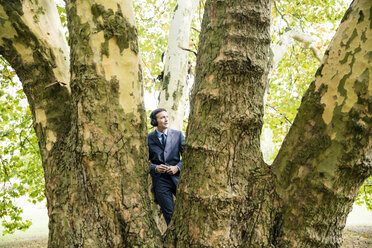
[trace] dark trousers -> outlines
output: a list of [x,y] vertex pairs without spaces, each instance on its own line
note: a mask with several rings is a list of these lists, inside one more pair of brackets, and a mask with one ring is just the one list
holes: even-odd
[[157,200],[159,204],[167,225],[169,225],[170,222],[172,217],[174,205],[173,195],[176,195],[176,186],[173,182],[171,178],[168,174],[161,174],[156,185],[155,190],[155,195]]

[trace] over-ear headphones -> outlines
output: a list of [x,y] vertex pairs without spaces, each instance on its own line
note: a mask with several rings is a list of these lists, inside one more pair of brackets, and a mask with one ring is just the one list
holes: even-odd
[[166,109],[162,108],[158,108],[158,109],[153,110],[150,115],[151,122],[150,123],[151,125],[155,127],[158,126],[157,118],[156,115],[161,112],[165,111],[166,113]]
[[157,119],[156,120],[156,115],[153,116],[152,114],[153,112],[150,114],[151,124],[153,126],[158,126]]

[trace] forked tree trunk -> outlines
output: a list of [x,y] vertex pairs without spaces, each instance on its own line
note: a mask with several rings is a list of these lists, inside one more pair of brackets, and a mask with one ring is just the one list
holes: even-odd
[[[206,4],[198,55],[198,61],[184,161],[173,219],[165,238],[165,247],[338,247],[341,243],[341,232],[359,186],[372,172],[371,157],[372,55],[372,2],[368,0],[355,1],[347,13],[327,53],[314,81],[305,95],[297,117],[273,165],[269,167],[263,162],[259,140],[262,125],[263,96],[267,80],[270,37],[270,0],[209,0]],[[66,6],[69,22],[71,54],[71,94],[69,90],[69,60],[63,35],[53,27],[61,27],[56,12],[49,0],[0,1],[0,52],[16,70],[21,79],[31,107],[42,156],[45,173],[49,219],[49,247],[162,247],[161,237],[151,216],[146,186],[147,170],[146,124],[143,106],[142,83],[136,32],[130,0],[68,0]]]
[[270,14],[269,1],[207,1],[200,40],[196,76],[188,129],[184,163],[173,222],[167,238],[167,247],[340,247],[342,239],[341,232],[358,190],[362,183],[372,172],[371,128],[372,80],[371,74],[372,32],[372,2],[368,0],[354,1],[346,15],[312,84],[305,95],[297,117],[273,165],[269,168],[265,166],[259,148],[259,136],[262,124],[262,97],[267,75],[267,52],[269,41],[268,33]]

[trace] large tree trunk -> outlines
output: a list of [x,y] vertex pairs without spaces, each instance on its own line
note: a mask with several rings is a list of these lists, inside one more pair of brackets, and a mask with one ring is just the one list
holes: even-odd
[[372,127],[371,122],[372,108],[372,2],[368,0],[360,0],[353,3],[344,18],[324,57],[323,62],[316,75],[315,81],[311,84],[303,99],[299,112],[291,128],[273,165],[276,176],[276,189],[281,199],[281,209],[276,216],[278,222],[276,227],[278,234],[275,245],[281,247],[340,247],[342,239],[341,233],[358,191],[363,182],[372,172]]
[[188,98],[189,90],[189,83],[187,79],[188,59],[188,52],[181,48],[189,48],[189,40],[190,28],[193,17],[199,2],[199,0],[178,0],[177,3],[175,12],[171,24],[168,37],[168,47],[166,55],[164,71],[164,76],[159,97],[159,107],[166,108],[169,115],[170,127],[177,130],[182,130],[185,113],[188,108],[188,102],[185,100]]
[[[263,110],[263,96],[267,80],[270,37],[270,0],[229,1],[211,0],[206,3],[198,56],[198,61],[184,161],[173,219],[167,233],[165,246],[173,247],[340,247],[341,232],[359,185],[372,173],[371,156],[372,54],[372,2],[368,0],[355,1],[346,15],[312,84],[304,98],[297,117],[272,167],[268,167],[263,161],[260,146]],[[147,193],[147,157],[145,117],[136,30],[130,0],[69,0],[66,5],[69,23],[71,54],[71,92],[70,86],[68,49],[62,35],[55,7],[48,0],[0,1],[0,52],[16,70],[21,79],[30,104],[39,141],[45,172],[49,219],[49,247],[161,247],[160,234],[151,216],[149,199]]]
[[[63,195],[67,189],[66,184],[63,185],[60,181],[66,171],[62,165],[56,162],[65,151],[65,138],[71,127],[71,108],[69,61],[69,51],[66,40],[62,32],[62,28],[55,4],[48,0],[36,1],[10,1],[2,0],[0,8],[0,39],[0,52],[8,61],[16,71],[21,81],[32,112],[34,127],[38,138],[45,178],[46,195],[48,203],[48,209],[51,222],[50,227],[62,224],[61,220],[67,221],[66,214],[62,216],[54,212],[59,202],[65,202],[67,195]],[[60,188],[65,187],[58,192],[53,190],[58,183]],[[59,219],[58,223],[52,223],[55,218]]]
[[161,236],[150,216],[148,195],[145,189],[147,185],[147,167],[146,124],[143,102],[142,77],[138,50],[137,35],[131,1],[67,1],[66,7],[69,21],[71,56],[71,95],[64,85],[69,86],[69,56],[64,35],[59,31],[60,23],[55,4],[46,1],[2,1],[0,9],[2,30],[1,35],[0,51],[16,70],[21,79],[33,113],[36,133],[38,135],[45,173],[49,220],[49,247],[119,247],[128,246],[157,247]]
[[167,246],[200,247],[340,247],[342,239],[341,232],[359,187],[372,171],[371,160],[371,82],[372,12],[372,1],[362,0],[353,4],[344,19],[317,75],[316,81],[311,85],[303,100],[298,116],[274,164],[269,169],[262,161],[262,156],[259,150],[259,136],[262,124],[262,97],[267,75],[269,11],[269,1],[207,1],[198,56],[196,82],[194,87],[183,170],[180,183],[173,223],[167,238]]
[[183,169],[180,181],[172,228],[169,234],[167,245],[181,247],[241,247],[268,246],[272,221],[273,201],[268,192],[272,189],[269,169],[263,160],[260,148],[260,138],[263,114],[263,97],[269,69],[268,61],[270,41],[270,26],[271,8],[269,0],[253,1],[207,1],[203,20],[198,53],[195,84],[193,89]]

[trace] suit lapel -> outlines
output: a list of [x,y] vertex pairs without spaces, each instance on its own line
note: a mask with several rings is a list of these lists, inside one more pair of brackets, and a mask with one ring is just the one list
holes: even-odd
[[153,130],[152,135],[151,137],[154,142],[156,142],[156,144],[158,144],[161,148],[165,149],[164,148],[157,136],[157,134],[155,130],[154,132]]
[[174,138],[174,134],[171,129],[168,129],[167,137],[166,141],[166,145],[164,151],[165,151],[164,154],[164,158],[166,161],[168,156],[171,152],[171,148],[173,147]]

